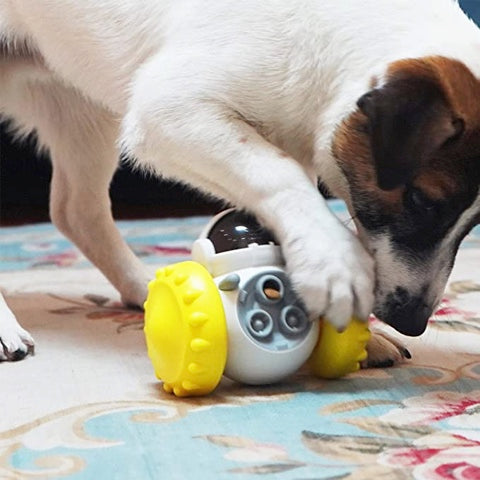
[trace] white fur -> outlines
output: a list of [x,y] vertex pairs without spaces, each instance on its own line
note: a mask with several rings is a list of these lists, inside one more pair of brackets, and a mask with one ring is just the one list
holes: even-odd
[[[354,108],[356,100],[368,90],[373,77],[381,79],[390,60],[439,53],[462,60],[480,77],[480,33],[461,12],[457,4],[449,0],[352,0],[292,1],[144,0],[0,0],[0,33],[11,45],[26,43],[35,57],[0,60],[0,108],[26,129],[36,128],[40,141],[50,149],[54,168],[51,205],[52,219],[112,281],[126,301],[142,305],[145,294],[147,273],[119,236],[109,212],[108,185],[117,163],[116,142],[140,164],[162,175],[184,181],[254,212],[281,241],[291,276],[313,317],[324,313],[338,327],[344,326],[352,313],[367,317],[373,302],[373,262],[358,240],[330,213],[313,180],[320,176],[333,192],[349,201],[345,182],[330,152],[334,127]],[[0,337],[7,327],[1,311]],[[435,22],[424,22],[434,14]],[[453,29],[456,35],[444,36]]]

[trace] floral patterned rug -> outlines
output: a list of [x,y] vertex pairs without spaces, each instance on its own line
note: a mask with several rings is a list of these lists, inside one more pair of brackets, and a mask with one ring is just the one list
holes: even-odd
[[[320,381],[302,371],[281,384],[262,388],[244,387],[225,379],[211,396],[194,399],[176,399],[166,394],[154,377],[146,352],[142,329],[143,314],[125,309],[108,283],[50,224],[3,229],[0,241],[0,286],[20,321],[37,339],[36,355],[21,362],[0,364],[1,394],[0,433],[0,479],[152,479],[251,480],[259,478],[293,480],[336,479],[362,480],[381,479],[480,479],[480,230],[479,226],[463,244],[442,305],[423,337],[402,339],[414,358],[401,366],[389,369],[365,370],[336,381]],[[196,218],[118,223],[130,246],[152,267],[189,258],[189,247],[208,219]],[[331,206],[341,217],[345,215],[342,204],[335,202]]]

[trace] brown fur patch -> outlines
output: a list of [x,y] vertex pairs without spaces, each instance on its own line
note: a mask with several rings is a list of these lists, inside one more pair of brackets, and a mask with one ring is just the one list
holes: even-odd
[[358,111],[356,111],[347,118],[337,130],[332,148],[332,153],[337,159],[341,167],[349,181],[351,188],[359,188],[369,196],[376,199],[380,203],[389,211],[393,213],[398,213],[402,208],[402,202],[403,188],[399,188],[389,191],[384,191],[378,188],[376,181],[376,173],[372,161],[366,120],[365,116]]
[[413,183],[414,186],[419,189],[429,198],[433,200],[446,200],[456,194],[459,186],[455,179],[446,172],[439,170],[423,170],[415,179]]
[[418,78],[425,78],[429,80],[435,80],[444,92],[448,103],[451,106],[452,110],[458,117],[463,118],[469,128],[474,129],[480,128],[480,87],[480,82],[464,64],[456,60],[438,56],[433,56],[420,59],[411,59],[398,61],[390,65],[387,75],[390,78],[400,78],[408,76],[412,76]]
[[[457,61],[441,57],[425,57],[427,58],[402,60],[391,64],[387,72],[387,85],[390,80],[413,79],[424,79],[440,88],[452,119],[463,119],[465,130],[459,139],[442,145],[429,156],[419,167],[412,180],[412,185],[420,189],[425,195],[433,200],[445,200],[466,188],[465,184],[468,180],[466,172],[469,168],[473,157],[477,158],[477,173],[480,169],[480,82],[465,65]],[[360,110],[356,110],[343,121],[336,131],[332,151],[349,182],[350,188],[364,193],[386,213],[400,212],[403,208],[403,185],[390,191],[384,191],[379,188],[376,181],[376,172],[371,150],[368,119]],[[431,132],[431,136],[440,135],[439,130],[444,127],[439,124],[436,131]]]

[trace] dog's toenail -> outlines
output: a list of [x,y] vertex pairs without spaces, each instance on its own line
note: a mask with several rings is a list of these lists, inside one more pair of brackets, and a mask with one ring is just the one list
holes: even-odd
[[408,349],[404,348],[402,348],[401,352],[404,358],[411,359],[412,357],[412,356]]
[[19,349],[14,352],[10,354],[9,355],[9,359],[12,361],[18,361],[23,359],[27,356],[28,352],[29,351],[24,351],[20,349]]

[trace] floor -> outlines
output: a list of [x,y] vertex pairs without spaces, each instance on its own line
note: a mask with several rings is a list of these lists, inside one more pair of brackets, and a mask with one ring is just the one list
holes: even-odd
[[[142,313],[125,309],[104,277],[48,223],[27,226],[3,228],[0,240],[0,286],[17,317],[36,339],[36,355],[20,362],[0,364],[2,384],[2,414],[0,418],[0,479],[153,479],[252,480],[258,478],[290,480],[313,479],[480,479],[480,268],[480,228],[464,241],[441,308],[431,320],[427,333],[419,338],[401,338],[413,355],[412,360],[392,369],[362,370],[338,381],[316,380],[306,367],[277,385],[252,388],[224,379],[210,396],[182,400],[166,393],[154,374],[146,352]],[[190,259],[190,246],[209,217],[185,218],[118,222],[121,233],[154,274],[156,267]],[[342,204],[335,202],[330,206],[342,219],[347,215]],[[371,328],[385,328],[374,321]]]

